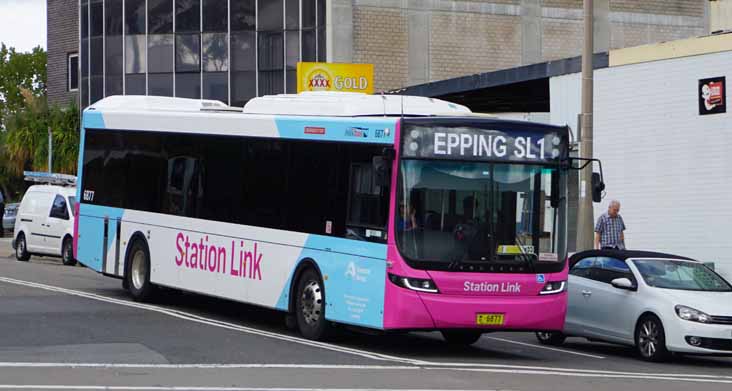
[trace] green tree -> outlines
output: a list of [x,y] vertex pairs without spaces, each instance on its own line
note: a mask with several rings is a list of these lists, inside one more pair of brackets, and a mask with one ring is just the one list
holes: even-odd
[[46,95],[46,82],[47,78],[46,69],[47,56],[45,50],[39,46],[26,53],[19,53],[13,48],[8,48],[4,43],[0,43],[0,129],[3,129],[8,116],[23,108],[26,103],[26,99],[21,91],[28,91],[32,95],[39,98]]
[[27,90],[23,90],[24,102],[24,107],[18,110],[7,118],[6,131],[4,142],[4,154],[6,158],[5,166],[8,173],[18,176],[22,175],[23,170],[48,171],[48,130],[51,129],[53,146],[53,172],[75,174],[77,165],[79,142],[79,110],[75,104],[62,108],[55,106],[48,108],[45,97],[37,97]]
[[25,160],[15,161],[9,152],[8,140],[22,138],[7,132],[9,122],[13,122],[14,127],[29,128],[29,122],[38,122],[38,118],[26,118],[20,113],[27,109],[28,97],[33,97],[35,101],[41,100],[45,101],[46,89],[46,53],[40,46],[27,53],[19,53],[13,48],[8,48],[4,43],[0,43],[0,185],[6,198],[11,199],[15,198],[18,191],[24,187],[22,172],[18,174],[16,167],[25,165]]

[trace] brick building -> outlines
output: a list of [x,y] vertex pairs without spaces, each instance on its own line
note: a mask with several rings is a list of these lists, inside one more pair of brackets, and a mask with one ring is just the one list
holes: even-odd
[[78,102],[78,86],[79,14],[78,0],[47,0],[47,80],[48,102],[54,104],[65,105],[72,101]]
[[[375,90],[386,90],[438,80],[580,55],[582,42],[582,0],[170,0],[48,0],[49,100],[61,104],[73,97],[81,97],[82,107],[110,94],[151,94],[211,98],[239,106],[255,95],[294,91],[294,66],[297,61],[365,62],[375,64]],[[656,0],[650,1],[596,0],[596,51],[704,35],[710,27],[708,0]],[[77,76],[72,73],[78,47],[82,47]],[[74,80],[78,81],[81,93],[69,92]]]

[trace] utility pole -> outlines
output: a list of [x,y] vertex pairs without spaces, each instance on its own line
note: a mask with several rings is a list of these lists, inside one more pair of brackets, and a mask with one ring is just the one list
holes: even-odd
[[[591,159],[593,155],[593,67],[594,41],[594,11],[593,0],[584,0],[584,45],[582,57],[582,103],[580,145],[580,158]],[[577,251],[592,249],[594,245],[594,225],[591,181],[593,165],[589,164],[580,173],[580,182],[577,221],[577,240],[576,247]]]
[[48,174],[52,173],[52,156],[53,152],[52,147],[52,133],[50,125],[48,128]]

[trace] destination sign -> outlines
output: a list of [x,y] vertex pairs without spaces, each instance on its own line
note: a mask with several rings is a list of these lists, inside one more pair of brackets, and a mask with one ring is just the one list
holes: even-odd
[[547,162],[557,162],[566,152],[566,142],[558,132],[520,131],[509,131],[463,127],[407,126],[403,135],[402,156],[408,158],[424,158],[454,160],[489,160],[542,163]]

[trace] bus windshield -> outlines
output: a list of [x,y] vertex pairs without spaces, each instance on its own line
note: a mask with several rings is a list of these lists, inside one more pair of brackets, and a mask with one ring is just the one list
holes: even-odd
[[463,262],[475,262],[511,265],[524,264],[530,268],[540,257],[557,259],[558,208],[553,207],[550,203],[552,174],[556,169],[540,165],[445,161],[408,159],[401,162],[396,224],[397,243],[403,256],[415,261],[459,264]]

